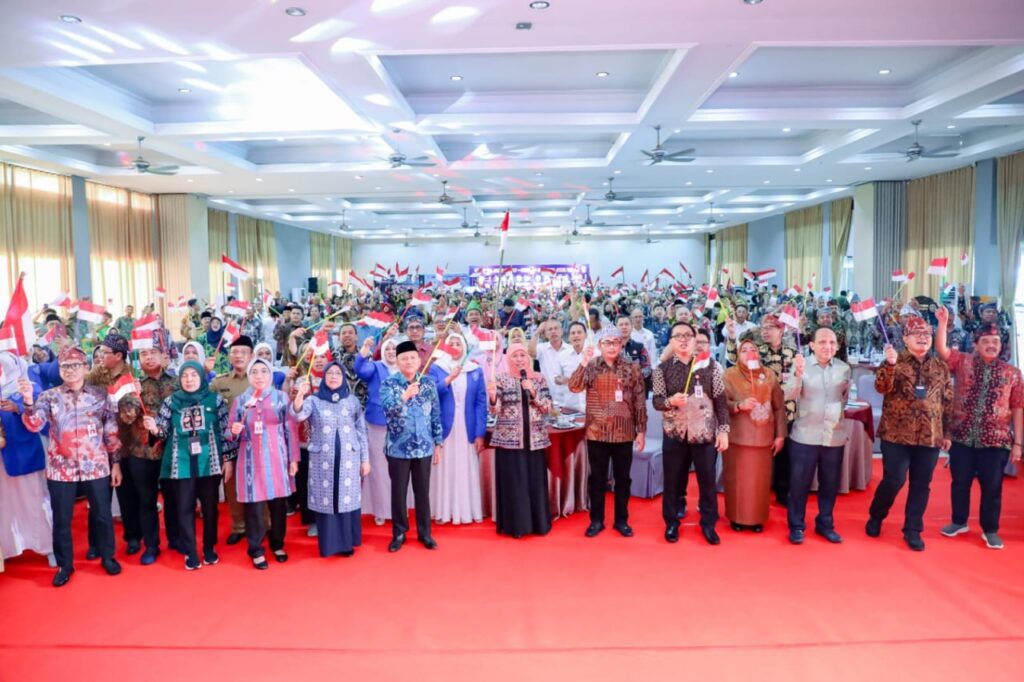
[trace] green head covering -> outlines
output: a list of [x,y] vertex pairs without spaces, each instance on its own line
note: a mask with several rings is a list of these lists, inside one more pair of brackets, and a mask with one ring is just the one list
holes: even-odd
[[187,361],[180,366],[178,373],[180,386],[180,378],[184,371],[191,369],[198,373],[200,380],[200,386],[198,390],[194,392],[187,392],[181,387],[171,395],[172,407],[176,410],[197,405],[206,397],[210,395],[208,380],[205,368],[197,362],[193,361]]
[[466,310],[467,314],[470,311],[475,310],[482,313],[481,307],[478,300],[474,299],[467,305]]

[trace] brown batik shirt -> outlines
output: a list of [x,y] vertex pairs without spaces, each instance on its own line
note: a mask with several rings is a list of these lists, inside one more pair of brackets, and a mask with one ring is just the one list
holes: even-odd
[[893,365],[884,363],[876,372],[875,389],[884,396],[879,432],[879,437],[883,440],[902,445],[940,447],[942,440],[950,435],[950,409],[953,398],[953,393],[949,369],[945,362],[934,355],[926,355],[923,360],[918,360],[907,350],[899,352],[897,362]]

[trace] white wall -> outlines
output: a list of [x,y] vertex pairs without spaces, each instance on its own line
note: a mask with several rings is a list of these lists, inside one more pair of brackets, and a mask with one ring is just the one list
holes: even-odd
[[311,271],[310,246],[310,232],[299,228],[274,222],[280,290],[286,297],[290,295],[293,288],[303,288],[307,286]]
[[[648,244],[642,239],[599,239],[577,238],[578,244],[567,245],[561,240],[544,240],[510,239],[504,262],[508,264],[588,264],[594,277],[600,276],[603,282],[609,282],[611,272],[624,265],[626,281],[637,281],[646,268],[652,276],[666,266],[678,277],[681,273],[677,262],[682,262],[693,275],[698,284],[705,279],[703,237],[688,237],[679,239],[662,239],[656,243]],[[353,262],[356,272],[362,276],[379,263],[393,268],[396,261],[413,269],[419,264],[421,274],[432,274],[439,264],[452,273],[466,273],[470,265],[493,265],[498,263],[498,240],[490,239],[490,246],[484,247],[482,239],[464,241],[425,241],[414,247],[403,247],[400,242],[354,241],[353,246]]]
[[785,264],[785,216],[780,214],[748,223],[747,237],[748,241],[747,248],[748,268],[755,272],[771,269],[775,269],[778,275],[775,279],[769,280],[768,284],[778,284],[781,289],[785,289],[790,283],[786,281]]
[[874,236],[875,188],[873,183],[866,183],[855,188],[850,241],[854,264],[852,285],[852,289],[865,297],[873,295],[875,238]]

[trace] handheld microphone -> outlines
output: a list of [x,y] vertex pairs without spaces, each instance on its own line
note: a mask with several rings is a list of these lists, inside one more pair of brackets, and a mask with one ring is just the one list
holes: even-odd
[[525,369],[521,369],[520,372],[520,376],[521,380],[526,380],[527,378],[527,372]]

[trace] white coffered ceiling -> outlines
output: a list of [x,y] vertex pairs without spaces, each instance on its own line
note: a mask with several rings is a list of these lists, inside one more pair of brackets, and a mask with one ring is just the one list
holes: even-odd
[[[932,0],[767,0],[750,6],[741,0],[551,0],[549,9],[532,10],[527,0],[182,0],[166,3],[114,0],[7,2],[0,23],[0,158],[148,192],[207,194],[215,206],[316,230],[337,232],[343,216],[353,238],[465,238],[494,229],[505,209],[513,212],[516,236],[558,236],[576,227],[584,234],[688,234],[735,224],[850,193],[857,182],[922,176],[1024,148],[1024,1],[1008,0],[936,3]],[[693,147],[692,162],[649,166],[641,150],[654,148],[656,124],[667,153]],[[139,175],[131,166],[138,135],[146,137],[143,154],[152,165],[179,165],[177,176]],[[913,141],[912,120],[919,120],[924,151],[956,155],[907,162],[903,152]],[[387,158],[397,154],[430,166],[391,168]],[[440,204],[441,180],[449,180],[447,194],[458,203]],[[605,201],[610,177],[617,196],[631,201]],[[304,16],[288,16],[288,6],[304,8]]]

